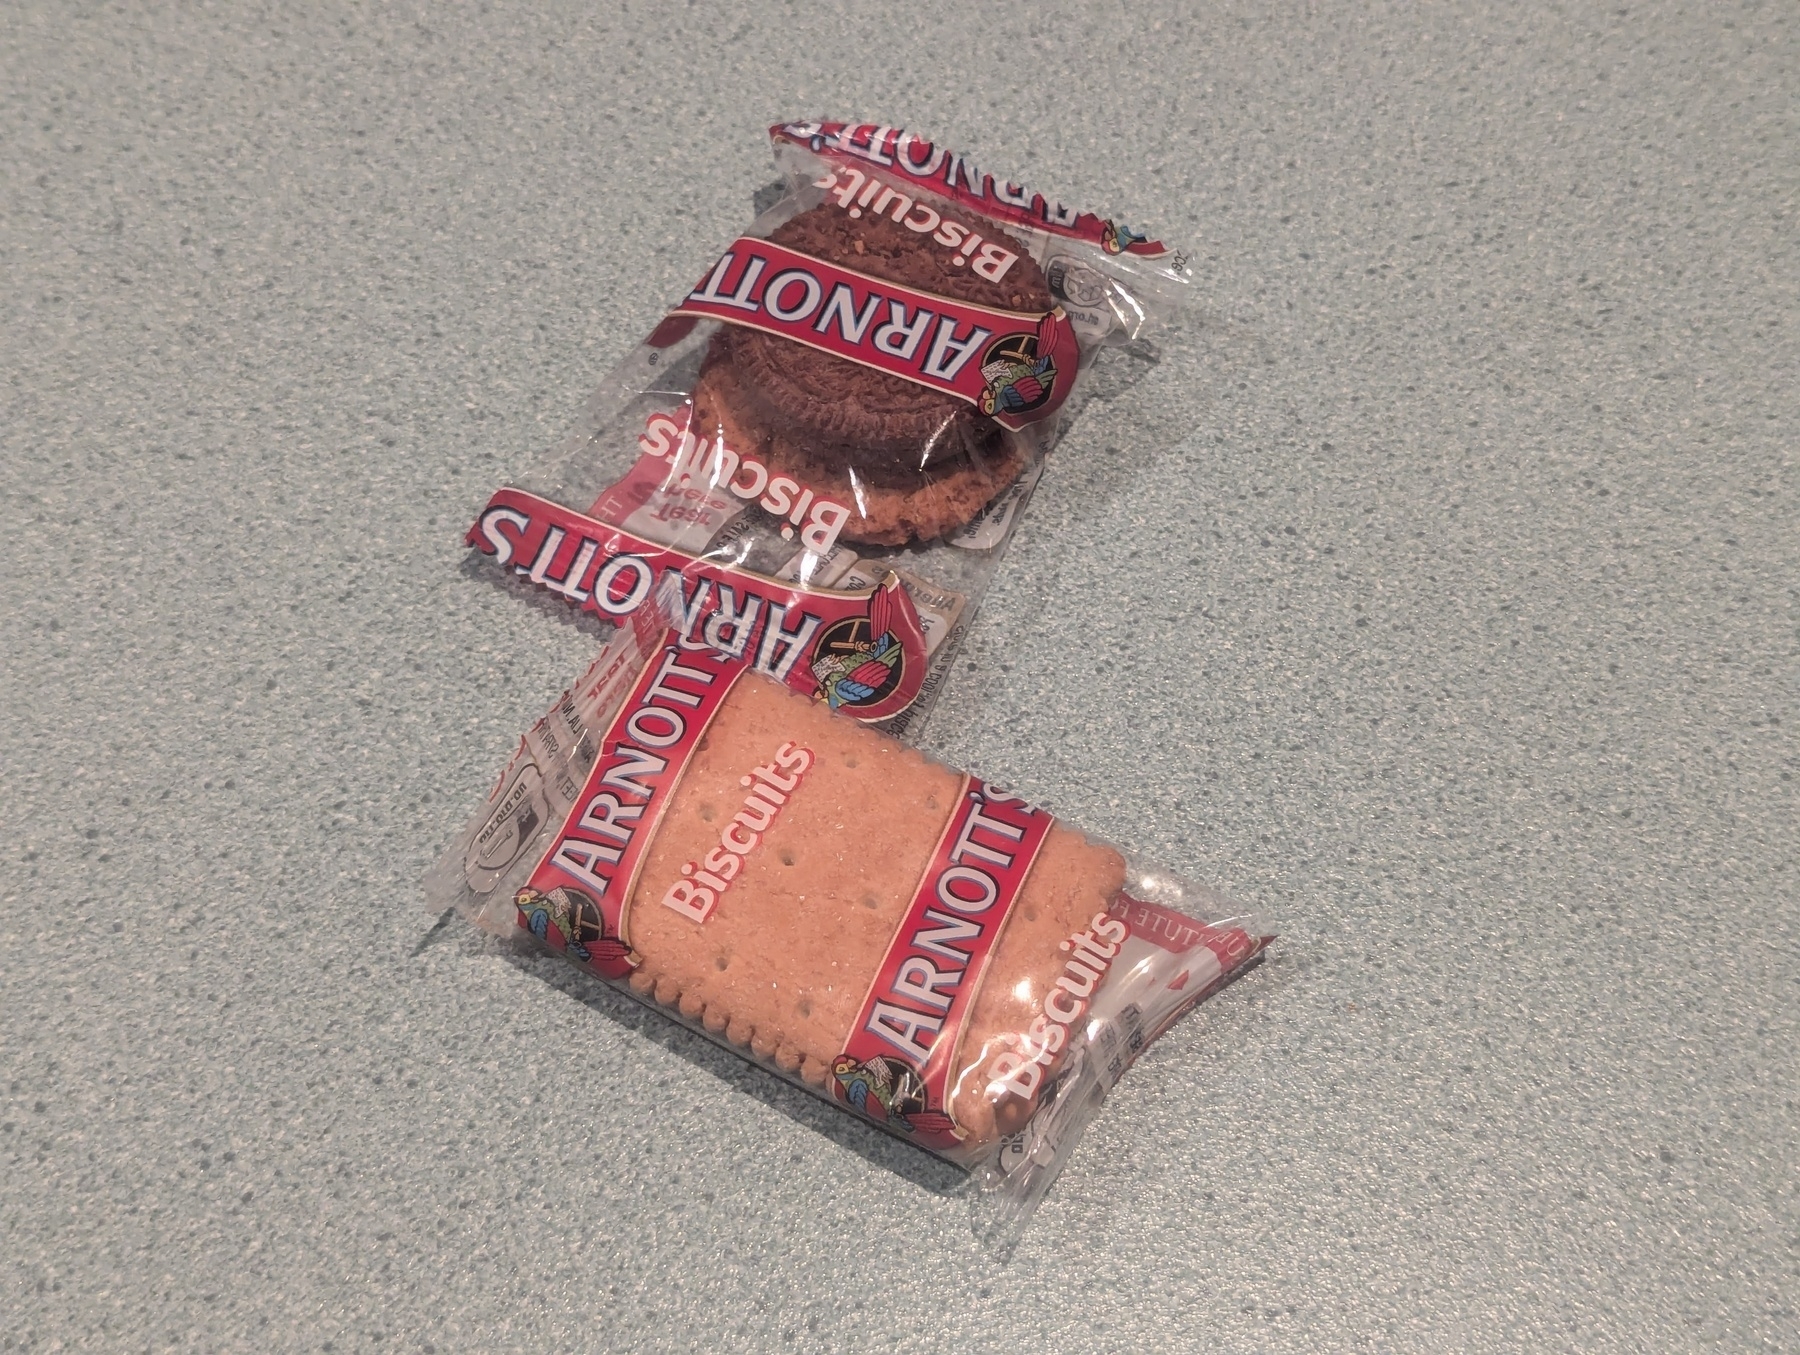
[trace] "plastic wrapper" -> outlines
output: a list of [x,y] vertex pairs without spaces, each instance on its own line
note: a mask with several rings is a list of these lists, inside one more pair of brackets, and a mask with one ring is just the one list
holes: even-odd
[[682,629],[847,714],[904,736],[924,715],[1037,479],[1045,457],[1109,363],[1144,365],[1156,328],[1182,306],[1187,290],[1184,256],[1119,222],[1072,210],[903,130],[862,124],[783,123],[770,130],[784,188],[600,386],[579,426],[541,469],[494,494],[467,536],[508,575],[613,623],[634,614],[669,573],[683,578]]
[[1122,1071],[1172,1022],[1260,957],[1269,932],[1210,893],[1070,828],[1004,788],[947,768],[683,630],[680,581],[669,581],[619,629],[577,683],[522,739],[486,802],[427,877],[428,896],[497,935],[529,936],[731,1050],[974,1174],[984,1232],[1002,1245],[1016,1236]]

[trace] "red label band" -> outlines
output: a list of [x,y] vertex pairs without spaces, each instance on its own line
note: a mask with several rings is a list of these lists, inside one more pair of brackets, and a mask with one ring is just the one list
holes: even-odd
[[1229,972],[1254,956],[1264,944],[1265,938],[1253,937],[1241,927],[1215,927],[1168,908],[1119,892],[1110,908],[1112,915],[1126,921],[1133,935],[1175,955],[1185,955],[1202,946],[1215,958],[1221,971]]
[[685,651],[671,630],[649,661],[600,742],[598,756],[555,842],[515,898],[518,925],[607,978],[627,977],[636,962],[630,951],[626,907],[646,850],[697,745],[745,666],[710,653]]
[[1182,999],[1144,1033],[1132,1059],[1194,1007],[1221,988],[1261,953],[1274,937],[1253,935],[1240,926],[1212,926],[1168,908],[1119,892],[1110,908],[1111,916],[1127,924],[1133,936],[1147,941],[1173,956],[1189,958],[1167,987]]
[[1027,188],[1004,182],[978,169],[966,155],[947,151],[910,132],[885,126],[836,122],[799,122],[774,125],[769,132],[773,140],[807,147],[816,154],[838,164],[877,166],[898,182],[910,182],[990,218],[1094,244],[1109,253],[1159,258],[1171,253],[1168,248],[1121,223],[1067,208]]
[[927,672],[926,642],[913,602],[894,573],[873,590],[837,591],[809,587],[718,564],[606,524],[524,491],[508,488],[495,493],[467,534],[467,542],[577,607],[616,622],[635,614],[670,580],[679,588],[680,646],[688,654],[710,649],[751,666],[862,721],[880,721],[905,710],[917,697]]
[[1054,820],[1049,813],[967,776],[962,793],[869,992],[843,1053],[834,1061],[832,1089],[836,1098],[931,1148],[953,1148],[962,1136],[950,1108],[963,1030],[1005,922]]
[[1016,430],[1055,411],[1072,388],[1081,357],[1076,334],[1060,307],[1043,314],[1002,311],[907,288],[759,239],[740,237],[673,314],[710,318],[767,332],[963,399],[1002,425]]

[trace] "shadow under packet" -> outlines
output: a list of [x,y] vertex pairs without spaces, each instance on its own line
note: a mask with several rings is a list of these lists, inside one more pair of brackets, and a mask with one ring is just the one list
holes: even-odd
[[1011,1246],[1122,1072],[1183,1014],[1262,958],[1270,931],[1211,892],[1071,828],[1006,789],[946,766],[682,631],[680,580],[670,579],[619,628],[575,685],[525,734],[484,804],[425,878],[427,897],[495,935],[532,938],[737,1054],[971,1173],[978,1231],[1000,1246]]
[[682,579],[682,631],[862,721],[905,738],[925,716],[1051,450],[1088,394],[1097,365],[1155,360],[1154,333],[1188,304],[1187,258],[1121,223],[1069,209],[905,130],[868,124],[796,122],[769,129],[783,189],[669,314],[602,382],[575,430],[539,470],[494,493],[466,536],[512,580],[525,582],[614,624],[643,608],[660,578]]

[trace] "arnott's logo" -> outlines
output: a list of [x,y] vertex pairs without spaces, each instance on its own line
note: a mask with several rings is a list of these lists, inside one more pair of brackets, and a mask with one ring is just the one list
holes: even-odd
[[1143,233],[1135,231],[1123,222],[1109,220],[1104,223],[1101,242],[1106,252],[1110,254],[1119,254],[1131,249],[1135,245],[1145,243],[1148,237]]
[[541,891],[528,886],[519,890],[515,898],[519,924],[540,940],[567,952],[583,963],[620,960],[628,953],[628,948],[616,937],[608,936],[603,916],[593,898],[578,888],[560,886]]
[[981,374],[987,384],[978,404],[982,413],[991,416],[997,413],[1020,415],[1036,410],[1050,400],[1059,374],[1049,351],[1040,353],[1037,336],[1030,334],[1010,334],[992,344],[982,358]]
[[882,587],[871,596],[868,615],[842,618],[822,632],[810,667],[821,693],[832,709],[872,705],[886,698],[899,684],[905,673],[905,649],[891,624],[893,603],[890,591]]

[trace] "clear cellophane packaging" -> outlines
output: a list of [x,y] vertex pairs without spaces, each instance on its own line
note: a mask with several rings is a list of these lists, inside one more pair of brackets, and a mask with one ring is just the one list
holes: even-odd
[[1153,332],[1185,302],[1185,257],[1119,222],[1072,210],[903,130],[866,124],[788,123],[770,129],[784,189],[600,386],[578,428],[540,471],[494,494],[467,535],[505,574],[615,624],[643,607],[662,578],[682,580],[681,630],[854,717],[904,737],[921,722],[1057,438],[1110,364],[1125,384],[1154,352]]
[[981,1232],[1000,1247],[1015,1239],[1120,1074],[1175,1020],[1261,957],[1269,929],[1207,891],[1072,829],[1006,789],[944,767],[877,729],[848,718],[684,629],[681,582],[669,579],[616,631],[583,676],[522,739],[486,801],[425,880],[434,907],[453,907],[487,932],[537,941],[735,1053],[972,1173]]

